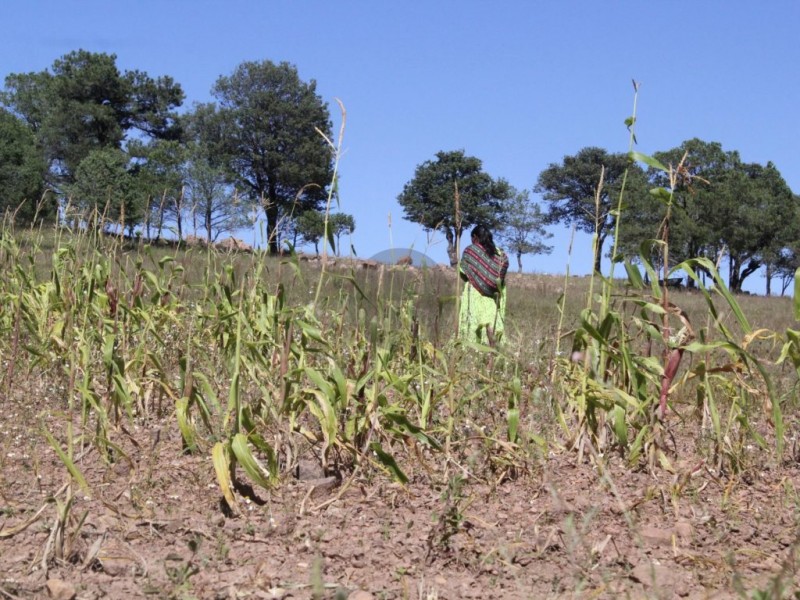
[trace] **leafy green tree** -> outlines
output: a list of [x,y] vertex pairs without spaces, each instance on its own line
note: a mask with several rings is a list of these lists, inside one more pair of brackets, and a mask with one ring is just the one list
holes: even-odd
[[[676,263],[692,258],[704,257],[716,262],[725,244],[714,231],[724,217],[721,202],[728,177],[740,160],[737,153],[724,151],[721,144],[693,138],[682,143],[679,147],[663,152],[654,153],[654,157],[673,170],[675,182],[672,218],[672,223],[668,232],[670,253]],[[670,189],[669,174],[651,170],[650,174],[653,184]]]
[[185,177],[187,198],[194,221],[194,227],[197,231],[197,218],[201,220],[207,243],[211,243],[224,233],[231,233],[246,226],[250,221],[247,214],[256,206],[253,202],[237,193],[232,185],[225,154],[225,122],[214,104],[197,104],[184,118],[182,126],[187,144],[187,155],[188,161],[185,167]]
[[301,80],[295,67],[285,62],[276,65],[269,61],[241,63],[230,77],[219,77],[212,91],[219,104],[219,113],[222,120],[224,149],[230,171],[235,175],[236,181],[252,199],[261,203],[267,220],[267,233],[270,252],[277,253],[279,245],[277,229],[280,219],[319,208],[326,197],[333,173],[333,156],[329,145],[320,132],[331,139],[331,123],[327,106],[317,94],[315,80],[306,83]]
[[165,223],[175,223],[177,239],[184,239],[184,219],[189,213],[189,204],[185,192],[185,176],[187,157],[186,145],[178,141],[157,139],[144,144],[135,139],[128,146],[130,154],[137,160],[132,172],[134,176],[135,192],[142,204],[148,237],[151,220],[155,218],[159,239]]
[[25,225],[30,224],[36,216],[40,218],[52,218],[55,213],[55,205],[44,197],[44,176],[46,169],[46,163],[36,144],[34,135],[27,125],[7,111],[0,108],[0,221],[6,213],[15,215],[16,224]]
[[[771,281],[773,277],[777,277],[780,283],[781,289],[781,295],[784,295],[794,279],[795,274],[800,265],[800,239],[796,237],[788,243],[786,247],[781,250],[779,256],[775,257],[767,264],[768,267],[766,275],[766,294],[771,296]],[[800,206],[800,195],[794,195],[794,201],[796,206]]]
[[183,102],[183,91],[170,77],[154,79],[139,71],[121,73],[117,68],[115,55],[77,50],[57,59],[49,71],[9,75],[5,81],[5,90],[0,100],[31,126],[50,166],[53,184],[74,182],[77,167],[92,151],[103,148],[121,148],[128,132],[135,129],[153,138],[176,139],[178,132],[174,110]]
[[429,160],[417,166],[414,176],[405,186],[398,199],[407,220],[419,224],[427,231],[442,231],[447,241],[447,251],[452,266],[458,263],[457,243],[466,228],[479,223],[495,229],[500,227],[506,214],[506,203],[512,193],[512,187],[503,179],[494,179],[482,170],[482,162],[477,158],[465,155],[463,150],[437,152],[435,160]]
[[[599,272],[605,240],[613,233],[615,222],[615,211],[626,169],[628,173],[625,198],[644,193],[645,187],[644,172],[636,165],[631,163],[626,154],[611,154],[601,148],[586,147],[573,156],[565,156],[561,164],[552,163],[540,173],[534,192],[542,194],[543,200],[550,204],[547,216],[548,223],[573,224],[580,230],[597,236],[597,250],[594,260],[594,269]],[[603,182],[600,187],[601,173]]]
[[516,256],[519,272],[522,273],[522,255],[527,254],[548,254],[552,253],[552,246],[545,245],[544,240],[552,238],[552,234],[545,230],[545,217],[538,205],[531,201],[529,191],[525,191],[515,192],[507,204],[507,216],[501,236],[507,246],[508,252]]
[[726,179],[718,197],[719,203],[713,219],[709,217],[717,237],[725,244],[728,261],[728,284],[731,290],[740,292],[746,279],[766,264],[774,262],[784,248],[791,244],[798,230],[798,213],[793,194],[774,164],[770,163],[766,165],[739,163]]
[[302,213],[295,218],[296,230],[303,242],[314,244],[315,252],[319,256],[319,243],[325,234],[325,218],[322,212],[315,210],[309,210]]
[[194,219],[195,230],[199,218],[207,243],[213,243],[222,233],[231,233],[246,226],[249,222],[247,216],[253,204],[244,198],[240,198],[227,180],[225,171],[210,160],[205,152],[193,145],[189,147],[190,158],[186,168],[186,183],[187,201]]
[[334,213],[329,215],[329,227],[336,241],[336,250],[337,256],[341,254],[341,244],[340,239],[342,235],[351,235],[355,230],[355,220],[353,216],[345,213]]
[[127,155],[120,150],[113,148],[102,148],[93,151],[77,166],[73,183],[67,187],[71,205],[81,210],[80,219],[85,222],[96,226],[101,225],[120,224],[130,232],[143,218],[142,204],[137,201],[133,189],[133,180],[127,168]]
[[668,240],[671,266],[688,258],[705,257],[718,262],[725,256],[728,267],[728,286],[735,291],[740,291],[745,280],[764,265],[779,264],[798,226],[798,214],[793,194],[773,164],[765,166],[743,163],[737,151],[725,151],[719,143],[702,141],[696,138],[684,142],[681,146],[668,151],[655,153],[654,157],[671,170],[672,175],[653,169],[649,171],[652,184],[670,189],[673,184],[673,206],[668,232],[664,231],[664,207],[651,197],[642,203],[626,206],[621,234],[626,252],[630,252],[646,239],[659,238]]

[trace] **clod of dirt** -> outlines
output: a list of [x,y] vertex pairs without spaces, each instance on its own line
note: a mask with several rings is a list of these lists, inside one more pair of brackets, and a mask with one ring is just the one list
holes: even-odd
[[374,596],[369,592],[362,590],[357,590],[352,592],[348,596],[348,600],[373,600]]
[[54,600],[73,600],[76,596],[76,591],[73,585],[60,579],[49,579],[47,582],[47,587],[50,597]]

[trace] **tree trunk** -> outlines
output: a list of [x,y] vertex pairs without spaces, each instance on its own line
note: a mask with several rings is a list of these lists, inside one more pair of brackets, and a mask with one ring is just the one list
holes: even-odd
[[729,257],[729,285],[730,291],[735,293],[741,291],[741,282],[739,270],[739,262],[732,257]]
[[597,239],[597,246],[595,250],[594,261],[594,271],[597,273],[601,273],[601,267],[602,251],[605,239],[605,235],[598,234]]
[[522,271],[522,260],[521,262],[522,252],[517,251],[516,255],[518,266],[518,271],[521,275]]
[[269,254],[275,256],[278,254],[279,247],[277,227],[279,212],[277,202],[274,200],[275,194],[271,193],[264,204],[264,210],[267,221],[267,234]]
[[459,259],[456,246],[455,239],[454,231],[448,227],[445,231],[445,235],[447,243],[447,253],[452,267],[456,267],[458,263]]
[[766,287],[766,296],[771,296],[771,290],[772,268],[772,264],[767,264],[765,269]]
[[145,226],[146,236],[149,243],[151,236],[151,217],[152,201],[152,197],[148,196],[145,209]]
[[743,266],[739,274],[739,292],[743,286],[744,281],[761,267],[761,263],[754,259],[750,259],[746,266]]

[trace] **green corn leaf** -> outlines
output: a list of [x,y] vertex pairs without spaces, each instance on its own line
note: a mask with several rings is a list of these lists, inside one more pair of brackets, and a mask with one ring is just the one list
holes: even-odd
[[619,405],[615,405],[611,412],[611,418],[613,430],[620,445],[624,448],[628,446],[628,428],[626,420],[626,413],[623,407]]
[[520,412],[518,407],[508,408],[507,413],[508,441],[512,443],[517,443],[518,430],[520,418]]
[[646,164],[651,167],[664,172],[668,172],[668,169],[660,162],[656,159],[652,157],[636,151],[631,151],[628,155],[630,159],[636,162],[642,162]]
[[238,513],[238,505],[233,492],[233,487],[230,470],[230,460],[228,446],[222,442],[217,442],[212,449],[212,461],[221,491],[229,507],[233,512]]
[[793,300],[794,314],[795,320],[800,321],[800,268],[798,268],[795,273],[794,280],[794,296]]
[[647,425],[642,427],[631,445],[628,457],[629,464],[633,465],[638,462],[644,447],[644,443],[651,427]]
[[188,410],[189,399],[184,397],[177,400],[175,407],[177,423],[186,448],[189,452],[193,452],[197,449],[196,434],[195,429],[191,421]]
[[666,188],[660,187],[649,189],[649,194],[666,204],[669,204],[672,200],[673,196]]
[[330,374],[336,385],[336,393],[340,406],[343,407],[347,405],[348,397],[347,381],[343,373],[337,364],[332,359],[331,361]]
[[371,442],[370,448],[377,458],[378,463],[382,466],[398,481],[404,484],[408,483],[408,478],[396,462],[393,456],[384,451],[380,443],[376,442]]
[[337,426],[335,409],[333,407],[328,396],[320,390],[308,390],[316,399],[316,403],[308,403],[308,410],[317,418],[327,446],[333,444],[336,440]]
[[115,400],[121,404],[132,419],[133,401],[129,389],[128,383],[123,375],[119,373],[114,373],[112,377],[113,387]]
[[328,222],[326,226],[327,241],[330,245],[333,254],[335,255],[336,251],[335,239],[333,229]]
[[[207,377],[203,373],[195,371],[193,373],[193,377],[199,384],[202,396],[208,403],[209,401],[216,414],[222,410],[215,391]],[[204,409],[208,412],[208,407]]]
[[305,368],[304,371],[306,375],[316,387],[332,400],[335,399],[336,395],[333,385],[328,381],[316,370],[311,368]]
[[48,442],[73,478],[87,496],[91,495],[89,486],[85,478],[80,470],[71,458],[62,449],[58,442],[47,429],[42,428],[43,433]]
[[405,434],[410,435],[422,443],[437,450],[441,449],[440,445],[434,438],[429,435],[421,428],[413,424],[399,408],[393,406],[386,409],[382,414],[395,425],[398,432]]
[[267,466],[266,471],[269,475],[270,482],[277,481],[279,470],[279,465],[277,455],[271,446],[258,434],[252,431],[247,436],[247,441],[267,457]]
[[257,484],[266,489],[272,488],[271,478],[276,474],[270,474],[268,470],[264,468],[258,460],[252,453],[248,445],[248,437],[241,433],[237,433],[233,438],[231,444],[231,448],[235,456],[237,461],[243,468],[249,477]]
[[636,289],[640,290],[644,288],[644,282],[638,267],[632,264],[626,259],[623,264],[627,274],[630,285]]
[[322,344],[327,346],[327,344],[323,338],[320,329],[311,325],[303,320],[299,320],[295,322],[300,328],[305,337],[309,338]]

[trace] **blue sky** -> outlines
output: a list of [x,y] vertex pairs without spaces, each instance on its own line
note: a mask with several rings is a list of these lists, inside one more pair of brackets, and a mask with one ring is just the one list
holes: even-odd
[[[725,150],[737,150],[747,162],[774,162],[792,189],[800,193],[800,101],[799,50],[800,3],[793,0],[740,0],[655,2],[620,0],[505,0],[307,1],[204,0],[3,0],[4,35],[0,37],[0,75],[48,69],[56,58],[77,49],[117,54],[119,69],[142,69],[152,76],[171,75],[186,91],[186,106],[211,100],[210,89],[219,76],[228,75],[244,60],[288,61],[296,65],[303,80],[316,79],[318,93],[330,106],[336,132],[340,128],[336,97],[346,106],[347,118],[340,168],[341,210],[356,216],[356,229],[352,242],[360,256],[368,257],[390,247],[413,247],[444,263],[445,241],[404,220],[396,198],[419,164],[434,157],[436,151],[461,149],[483,161],[484,169],[494,177],[504,177],[518,189],[532,189],[541,170],[586,146],[600,146],[611,152],[628,151],[629,136],[623,122],[633,110],[632,78],[641,83],[637,114],[637,150],[648,154],[672,148],[693,137],[720,142]],[[591,268],[590,239],[579,234],[569,257],[570,231],[554,226],[551,256],[524,256],[525,271],[547,273],[587,274]],[[763,277],[753,274],[750,288],[763,289]]]

